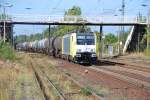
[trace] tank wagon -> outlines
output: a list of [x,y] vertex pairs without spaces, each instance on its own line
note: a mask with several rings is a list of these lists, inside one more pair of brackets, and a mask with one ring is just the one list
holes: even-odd
[[37,41],[38,40],[31,42],[20,43],[16,46],[19,48],[21,48],[21,50],[25,50],[35,52],[43,53],[51,55],[55,57],[63,58],[64,59],[68,59],[66,60],[71,61],[79,63],[89,63],[96,62],[97,60],[98,53],[97,48],[97,38],[96,34],[92,33],[80,33],[72,32],[67,34],[62,37],[55,37],[47,38]]

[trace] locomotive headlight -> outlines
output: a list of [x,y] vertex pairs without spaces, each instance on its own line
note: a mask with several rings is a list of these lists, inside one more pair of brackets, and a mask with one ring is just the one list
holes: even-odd
[[95,49],[91,49],[91,52],[95,52]]
[[81,57],[81,54],[76,54],[76,57]]
[[81,52],[81,49],[77,49],[77,52]]
[[92,54],[91,57],[96,57],[96,54]]

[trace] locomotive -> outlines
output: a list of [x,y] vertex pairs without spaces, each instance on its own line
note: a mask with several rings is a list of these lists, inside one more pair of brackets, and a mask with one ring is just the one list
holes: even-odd
[[47,38],[37,41],[37,40],[30,42],[18,43],[17,46],[18,49],[24,51],[34,52],[43,53],[51,55],[55,57],[66,59],[66,60],[71,61],[78,63],[90,63],[90,64],[97,61],[98,53],[98,44],[97,39],[98,41],[96,34],[91,32],[84,33],[78,32],[71,32],[61,37],[57,37],[59,36],[48,38]]

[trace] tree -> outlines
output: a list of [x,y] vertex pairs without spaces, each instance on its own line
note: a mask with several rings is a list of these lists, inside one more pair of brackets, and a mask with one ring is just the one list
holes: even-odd
[[[51,33],[50,35],[53,37],[58,36],[62,36],[66,34],[71,31],[78,30],[82,30],[84,29],[86,31],[90,31],[90,28],[81,26],[70,26],[64,25],[61,25],[57,26],[51,27]],[[40,37],[44,38],[50,36],[49,35],[49,30],[48,28],[44,30],[43,33],[43,34],[38,33],[38,34],[33,35],[29,36],[18,36],[16,39],[17,43],[19,42],[26,41],[24,40],[29,41],[38,40],[42,38]],[[67,16],[81,16],[82,12],[80,7],[76,6],[73,6],[73,7],[64,13],[64,20],[69,20],[69,21],[73,19],[68,19]],[[79,18],[78,20],[80,20]],[[44,34],[44,37],[43,36]]]
[[146,27],[146,32],[143,37],[140,43],[141,47],[142,50],[146,49],[147,45],[147,41],[149,46],[150,44],[150,28],[148,27]]
[[117,38],[114,34],[110,33],[106,35],[105,36],[104,43],[107,44],[112,44],[117,42]]
[[146,34],[148,44],[150,44],[150,27],[148,27],[146,28],[147,32],[147,36]]
[[0,20],[6,19],[6,18],[10,20],[11,18],[11,16],[2,14],[0,14]]
[[66,15],[72,16],[70,15],[80,16],[82,14],[81,9],[81,8],[77,6],[73,6],[72,8],[65,12],[65,16]]
[[[62,36],[66,34],[71,31],[76,30],[82,30],[83,28],[83,26],[74,26],[60,25],[61,26],[52,27],[51,30],[51,36]],[[78,16],[77,20],[81,20],[81,16],[82,12],[80,7],[76,6],[73,6],[72,8],[65,12],[64,16],[64,20],[67,21],[74,21],[75,19],[69,16]],[[48,36],[49,32],[47,28],[44,32],[45,36],[49,37]],[[90,31],[90,28],[86,27],[84,27],[85,32],[86,31]]]
[[120,41],[122,41],[123,45],[124,45],[130,32],[130,28],[129,31],[127,31],[122,34],[120,34]]
[[39,40],[43,38],[43,34],[37,33],[38,34],[34,34],[28,35],[30,36],[24,35],[16,36],[15,39],[16,44],[17,43],[21,42],[30,41]]
[[64,20],[67,21],[82,21],[82,16],[81,18],[82,11],[81,13],[81,8],[77,6],[73,6],[72,8],[65,12],[64,16]]

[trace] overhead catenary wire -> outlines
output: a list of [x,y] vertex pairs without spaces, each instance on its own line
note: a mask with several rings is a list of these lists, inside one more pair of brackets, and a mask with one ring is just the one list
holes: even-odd
[[61,4],[63,0],[58,0],[58,1],[54,7],[52,8],[51,13],[54,13],[54,10],[58,9],[59,5]]

